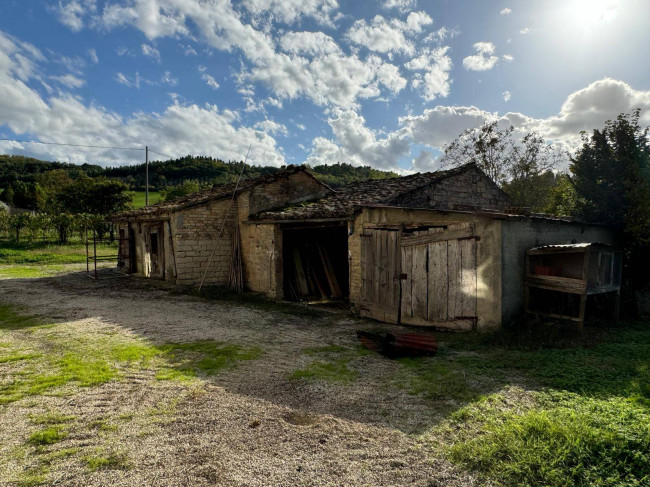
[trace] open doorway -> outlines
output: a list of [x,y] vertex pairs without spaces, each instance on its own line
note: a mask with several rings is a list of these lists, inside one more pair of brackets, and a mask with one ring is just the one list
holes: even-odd
[[337,226],[291,228],[283,230],[283,276],[284,295],[286,299],[298,301],[307,300],[348,299],[349,295],[349,274],[347,225],[335,225]]

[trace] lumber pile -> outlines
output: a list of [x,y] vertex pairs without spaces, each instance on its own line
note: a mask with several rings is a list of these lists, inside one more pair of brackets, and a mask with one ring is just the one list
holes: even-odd
[[298,300],[308,297],[314,297],[320,299],[332,298],[336,299],[344,297],[327,247],[319,242],[311,241],[293,247],[288,268],[287,289],[292,299]]

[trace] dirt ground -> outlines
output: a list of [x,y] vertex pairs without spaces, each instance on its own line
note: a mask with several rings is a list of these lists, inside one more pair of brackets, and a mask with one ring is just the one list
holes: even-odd
[[141,337],[155,344],[211,340],[262,348],[261,358],[240,363],[237,367],[187,384],[173,381],[159,381],[146,369],[99,386],[77,389],[73,395],[35,396],[0,407],[0,450],[14,452],[11,463],[0,468],[0,484],[7,486],[18,470],[28,468],[30,460],[14,453],[21,450],[29,423],[27,418],[36,411],[54,410],[73,415],[86,425],[101,424],[101,420],[114,419],[115,426],[98,430],[76,428],[59,446],[86,450],[99,447],[128,459],[122,468],[102,468],[91,472],[73,455],[52,465],[48,483],[52,485],[87,485],[136,486],[147,485],[306,486],[431,486],[478,485],[477,479],[446,461],[421,435],[442,422],[445,408],[387,383],[399,365],[378,355],[358,355],[349,364],[359,376],[349,384],[291,378],[291,373],[315,361],[304,349],[334,345],[353,349],[357,345],[355,329],[374,329],[378,324],[354,319],[346,312],[294,313],[281,306],[265,306],[201,299],[158,283],[132,278],[93,282],[80,272],[50,278],[0,280],[0,301],[76,329]]

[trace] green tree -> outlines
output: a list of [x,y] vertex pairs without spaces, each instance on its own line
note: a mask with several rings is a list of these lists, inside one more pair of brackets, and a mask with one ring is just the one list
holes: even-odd
[[543,210],[543,212],[556,215],[570,216],[577,214],[576,203],[576,192],[569,175],[565,173],[561,173],[555,177],[555,185],[550,190],[547,206]]
[[571,161],[570,170],[572,174],[571,178],[576,194],[576,214],[586,220],[608,224],[622,231],[628,253],[627,265],[629,276],[638,284],[647,283],[649,278],[647,270],[650,266],[650,147],[647,128],[639,127],[640,109],[630,114],[620,114],[615,121],[608,121],[603,129],[594,131],[590,137],[583,133],[583,144]]
[[29,213],[21,213],[9,216],[9,226],[15,233],[15,238],[16,242],[20,242],[21,230],[27,226],[28,226],[32,215]]
[[0,232],[5,232],[9,230],[9,214],[7,210],[1,206],[0,207]]
[[198,192],[200,189],[200,184],[198,180],[187,180],[182,183],[178,185],[174,186],[170,186],[161,191],[162,201],[170,201],[176,198],[190,194]]
[[73,213],[90,213],[104,216],[127,209],[132,201],[132,196],[129,192],[126,184],[114,179],[81,177],[60,191],[56,198],[57,208],[61,211]]
[[562,154],[553,146],[549,144],[538,134],[534,132],[527,133],[520,139],[515,138],[513,126],[501,130],[496,121],[477,128],[467,130],[461,133],[458,138],[448,145],[441,160],[445,165],[458,166],[469,163],[474,163],[481,169],[510,196],[514,206],[531,208],[536,211],[541,211],[549,205],[548,196],[555,183],[554,169],[562,158]]
[[508,178],[513,158],[514,145],[511,136],[514,130],[512,126],[505,129],[499,129],[498,122],[494,121],[477,128],[465,130],[455,140],[445,147],[445,151],[441,160],[445,165],[458,166],[473,162],[481,169],[496,183],[501,186]]

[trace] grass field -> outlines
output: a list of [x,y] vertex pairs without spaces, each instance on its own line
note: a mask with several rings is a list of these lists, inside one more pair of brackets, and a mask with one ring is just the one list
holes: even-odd
[[[133,204],[135,209],[141,208],[145,206],[145,191],[134,191]],[[160,192],[154,191],[149,191],[149,204],[155,204],[161,201],[161,196]]]
[[[61,272],[67,269],[72,270],[71,265],[75,263],[80,270],[86,264],[86,248],[84,243],[73,243],[62,245],[40,242],[25,242],[17,243],[9,241],[0,241],[0,278],[33,278],[50,276]],[[99,256],[117,255],[117,244],[101,243],[97,249]]]

